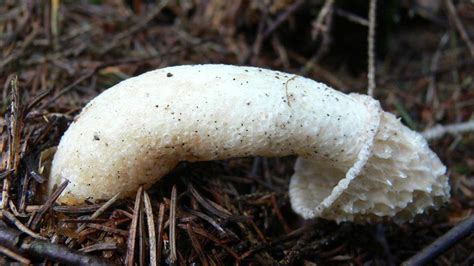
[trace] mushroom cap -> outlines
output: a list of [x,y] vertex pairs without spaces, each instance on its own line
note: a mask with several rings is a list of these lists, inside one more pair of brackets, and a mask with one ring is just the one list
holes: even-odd
[[430,208],[438,208],[450,198],[450,186],[446,174],[446,168],[435,153],[431,150],[422,135],[408,128],[392,114],[381,110],[379,104],[374,102],[372,98],[363,95],[351,94],[365,103],[373,114],[379,114],[372,117],[374,126],[373,139],[369,139],[361,150],[358,159],[348,171],[344,172],[317,161],[300,157],[296,161],[294,174],[291,180],[289,193],[292,206],[295,211],[306,219],[318,217],[337,221],[372,222],[380,221],[385,217],[391,217],[394,221],[399,223],[412,220],[415,216]]

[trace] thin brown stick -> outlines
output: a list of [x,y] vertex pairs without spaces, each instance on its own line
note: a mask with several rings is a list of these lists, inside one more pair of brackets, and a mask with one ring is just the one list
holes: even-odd
[[21,231],[35,238],[45,240],[47,239],[45,238],[29,229],[29,228],[22,223],[11,213],[7,211],[3,210],[0,212],[0,216],[2,219],[4,218],[9,222],[13,224]]
[[164,223],[165,205],[164,203],[160,203],[159,211],[158,222],[157,227],[158,225],[157,233],[158,231],[157,244],[157,256],[156,260],[159,265],[161,262],[162,247],[163,239]]
[[[62,96],[72,91],[77,88],[77,85],[86,80],[93,77],[96,73],[102,69],[107,67],[125,64],[129,64],[139,62],[143,62],[158,59],[158,58],[162,59],[166,56],[177,54],[186,49],[181,48],[177,49],[174,49],[168,52],[152,56],[134,58],[130,58],[108,61],[95,66],[90,69],[83,75],[67,86],[59,90],[59,92],[50,99],[38,108],[43,109],[50,105],[57,100]],[[199,43],[194,46],[197,47],[205,43]]]
[[50,260],[70,265],[107,265],[111,264],[104,260],[81,252],[70,250],[63,245],[51,243],[49,241],[36,239],[28,236],[22,236],[22,232],[10,228],[5,226],[0,226],[0,243],[7,248],[13,250],[22,254]]
[[[86,205],[82,206],[53,206],[53,210],[56,212],[64,213],[69,214],[77,214],[92,213],[98,210],[102,205]],[[25,208],[26,212],[35,212],[39,210],[42,206],[43,205],[29,205]]]
[[426,139],[435,139],[443,137],[444,135],[448,133],[453,134],[457,134],[470,132],[474,132],[474,120],[470,121],[446,125],[438,125],[424,131],[422,134]]
[[[450,38],[450,36],[447,31],[447,33],[443,34],[443,35],[440,40],[436,51],[432,57],[430,67],[430,71],[433,73],[437,71],[438,70],[441,57],[443,48],[448,42]],[[436,88],[437,84],[436,79],[436,75],[432,74],[429,78],[429,86],[427,90],[426,97],[426,102],[427,104],[432,103],[432,105],[434,109],[438,109],[439,105],[439,100],[437,96]]]
[[225,244],[221,242],[221,241],[211,234],[210,234],[203,229],[198,227],[193,227],[192,229],[194,233],[198,234],[204,237],[221,246],[233,257],[235,258],[237,262],[240,261],[240,258],[235,251],[234,251]]
[[58,23],[59,22],[58,17],[60,1],[58,0],[52,0],[51,3],[51,22],[50,24],[51,28],[51,32],[53,36],[53,39],[56,43],[59,32],[59,28]]
[[286,233],[290,233],[292,231],[291,229],[284,218],[283,214],[282,214],[278,205],[277,199],[274,193],[271,197],[271,200],[275,214],[280,221]]
[[159,4],[137,23],[133,26],[129,27],[124,31],[116,34],[112,40],[107,43],[100,51],[101,54],[105,54],[120,44],[124,40],[143,29],[146,25],[156,17],[162,10],[162,9],[166,7],[169,1],[170,0],[162,0]]
[[375,78],[375,36],[376,14],[376,10],[377,0],[370,0],[369,11],[368,18],[369,16],[369,27],[367,39],[368,39],[368,95],[373,97],[376,85]]
[[258,58],[262,44],[264,40],[263,35],[264,29],[268,19],[269,11],[269,7],[263,2],[256,2],[261,5],[261,9],[263,9],[260,21],[258,27],[256,37],[249,54],[248,55],[245,59],[244,62],[249,62],[249,60],[253,66],[256,62],[257,57]]
[[144,201],[145,211],[147,219],[148,231],[149,241],[150,247],[149,245],[150,255],[150,265],[157,265],[157,256],[156,251],[157,253],[156,240],[155,225],[154,221],[153,212],[150,199],[147,192],[145,190],[144,193]]
[[35,38],[38,34],[40,32],[40,28],[38,24],[36,22],[33,26],[32,32],[28,35],[22,43],[21,46],[12,53],[7,56],[1,61],[0,62],[0,74],[4,71],[6,66],[15,61],[19,59],[25,54],[25,50],[32,44]]
[[144,208],[141,206],[139,210],[138,231],[138,265],[140,266],[144,266],[146,262],[145,259],[145,252],[146,246],[145,248],[146,243],[145,228],[145,217]]
[[[220,236],[223,237],[225,237],[229,235],[224,228],[217,223],[214,219],[207,215],[201,212],[196,211],[191,209],[190,209],[186,211],[208,222],[218,231]],[[233,236],[237,237],[236,236],[233,232]]]
[[457,13],[456,8],[453,3],[452,0],[445,0],[445,5],[448,12],[447,12],[450,19],[454,24],[461,37],[465,43],[468,48],[471,55],[474,59],[474,45],[471,41],[468,34]]
[[197,238],[194,234],[191,223],[187,223],[187,232],[189,236],[191,241],[191,245],[192,245],[199,258],[201,262],[201,264],[206,266],[208,265],[205,254],[204,255],[203,249]]
[[129,231],[129,236],[127,244],[127,252],[125,261],[126,265],[131,266],[135,265],[134,264],[134,256],[135,252],[136,236],[137,231],[139,214],[140,214],[141,199],[143,188],[141,186],[137,192],[135,201],[134,210],[133,216]]
[[317,17],[315,21],[312,25],[313,29],[311,33],[314,40],[317,40],[320,34],[322,33],[322,39],[321,46],[310,58],[305,64],[302,69],[300,74],[304,75],[308,73],[309,71],[327,49],[329,42],[329,38],[328,34],[331,23],[331,19],[332,15],[331,15],[333,7],[335,0],[326,0]]
[[326,0],[318,15],[316,20],[313,24],[312,38],[315,40],[319,36],[320,32],[322,32],[326,31],[327,27],[323,25],[323,21],[324,21],[331,10],[335,1],[333,0]]
[[46,213],[52,206],[56,201],[57,199],[61,194],[67,186],[69,184],[69,180],[65,180],[50,196],[46,202],[45,202],[41,208],[34,216],[30,224],[31,230],[36,231],[40,221]]
[[170,264],[172,264],[176,263],[177,259],[176,244],[176,210],[177,194],[177,190],[175,184],[172,189],[171,198],[170,208],[169,223],[169,228],[170,250],[169,260]]
[[87,73],[77,79],[72,83],[64,88],[60,90],[60,92],[55,95],[50,99],[43,105],[39,109],[43,109],[51,104],[59,98],[72,90],[79,84],[85,80],[93,76],[100,69],[99,67],[95,67],[87,72]]
[[16,76],[10,81],[11,89],[11,101],[10,114],[9,118],[10,120],[10,124],[8,128],[8,134],[9,145],[7,161],[7,170],[13,170],[11,174],[7,175],[4,180],[2,190],[2,196],[1,209],[5,210],[7,209],[10,196],[10,188],[12,180],[15,176],[19,161],[20,146],[22,123],[22,106],[21,99],[18,87],[18,77]]
[[97,243],[80,249],[78,250],[87,253],[102,250],[116,250],[117,248],[117,244],[115,243],[110,243],[105,242],[101,243]]
[[264,31],[263,36],[263,40],[267,39],[281,24],[287,20],[289,16],[297,10],[303,5],[305,1],[303,0],[297,0],[287,7],[283,13]]
[[347,11],[339,8],[335,8],[334,10],[336,15],[340,16],[348,20],[349,21],[359,24],[366,27],[369,27],[369,21],[366,19],[353,13]]
[[[111,206],[114,204],[119,197],[121,193],[117,193],[117,194],[105,203],[98,209],[89,217],[84,217],[87,219],[93,219],[97,218]],[[76,230],[75,233],[78,234],[87,226],[85,224],[81,224]],[[70,238],[66,240],[66,244],[70,243],[73,240]]]
[[28,259],[22,256],[7,248],[0,245],[0,253],[1,253],[21,263],[25,265],[27,265],[31,264],[31,261]]
[[406,261],[401,264],[404,266],[412,266],[425,265],[446,251],[454,245],[460,242],[464,238],[474,233],[474,215],[470,216],[461,222],[428,246],[410,258]]
[[217,216],[224,219],[229,219],[231,218],[231,214],[223,211],[221,207],[219,210],[216,206],[218,204],[212,204],[211,201],[206,199],[201,195],[199,193],[194,187],[191,183],[188,186],[189,190],[194,197],[204,208],[212,213]]
[[89,223],[88,222],[87,227],[110,233],[112,234],[119,235],[127,237],[129,234],[129,232],[128,231],[115,228],[114,228],[100,224]]

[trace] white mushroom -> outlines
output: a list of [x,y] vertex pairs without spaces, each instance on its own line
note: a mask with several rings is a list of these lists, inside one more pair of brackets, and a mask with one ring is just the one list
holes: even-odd
[[397,221],[409,220],[430,207],[438,207],[449,198],[449,186],[445,167],[430,149],[421,135],[407,128],[393,115],[383,111],[377,101],[367,96],[356,94],[347,95],[334,90],[323,84],[295,75],[258,68],[223,65],[189,65],[159,69],[126,80],[107,90],[90,102],[62,137],[53,161],[49,183],[50,191],[65,178],[71,182],[58,201],[68,204],[77,204],[87,199],[93,201],[108,199],[120,191],[124,197],[132,195],[140,185],[150,186],[172,170],[181,161],[208,161],[250,156],[275,156],[298,155],[289,190],[293,210],[305,218],[321,217],[338,221],[373,221],[385,217],[393,217]]

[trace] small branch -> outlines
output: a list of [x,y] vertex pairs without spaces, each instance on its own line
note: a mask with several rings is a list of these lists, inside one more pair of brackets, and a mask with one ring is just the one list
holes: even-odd
[[127,246],[127,252],[125,262],[125,264],[129,266],[133,266],[134,264],[134,259],[135,249],[137,230],[138,225],[138,221],[140,214],[141,200],[143,189],[141,186],[137,192],[134,208],[133,216],[129,231],[129,236]]
[[192,227],[191,223],[187,223],[186,226],[187,232],[191,241],[191,245],[192,245],[201,262],[201,265],[205,266],[209,265],[207,262],[206,257],[203,250],[202,246],[199,242],[192,229]]
[[[146,265],[145,258],[146,257],[145,252],[146,246],[145,248],[146,243],[145,230],[145,215],[143,205],[144,204],[140,203],[141,205],[139,210],[138,231],[138,259],[136,263],[139,265]],[[143,197],[143,192],[142,194],[142,199]]]
[[376,87],[375,78],[375,35],[376,14],[376,10],[377,0],[371,0],[369,8],[369,16],[368,14],[369,19],[368,42],[368,95],[373,97],[375,88]]
[[334,3],[334,0],[326,0],[323,6],[320,11],[316,20],[313,24],[313,28],[312,37],[315,41],[316,40],[320,32],[325,32],[327,28],[327,27],[323,25],[323,21],[325,20],[327,16],[330,12]]
[[4,72],[7,65],[8,66],[10,63],[18,61],[19,59],[25,55],[25,51],[33,42],[40,31],[40,26],[36,23],[34,23],[33,26],[32,32],[27,36],[25,38],[21,45],[10,54],[0,61],[0,73]]
[[305,1],[303,0],[297,0],[289,6],[285,10],[263,33],[263,40],[267,39],[283,22],[287,20],[290,15],[300,8]]
[[177,191],[176,186],[173,186],[171,196],[170,210],[169,221],[169,242],[170,248],[169,263],[172,264],[176,263],[177,259],[176,244],[176,209]]
[[31,263],[31,261],[24,257],[7,248],[0,245],[0,253],[1,253],[25,265],[30,265]]
[[467,132],[474,132],[474,120],[471,120],[471,121],[460,123],[445,125],[438,125],[432,128],[426,130],[421,134],[428,140],[440,138],[446,134],[448,133],[453,134],[457,134]]
[[[162,59],[166,56],[169,56],[177,54],[185,50],[184,48],[179,48],[168,52],[156,55],[144,57],[130,58],[114,60],[108,62],[104,62],[97,65],[87,70],[85,74],[78,78],[70,84],[63,88],[59,90],[59,92],[53,96],[47,101],[38,108],[40,109],[44,109],[49,106],[58,99],[62,96],[76,89],[78,84],[92,77],[96,74],[102,69],[111,66],[116,66],[126,64],[130,64],[140,62],[142,63],[146,61],[154,60],[159,58]],[[195,48],[202,45],[205,43],[199,43],[192,47]]]
[[105,54],[120,44],[124,40],[125,40],[132,35],[138,32],[147,26],[147,24],[151,22],[168,4],[169,0],[163,0],[151,11],[146,15],[136,24],[129,27],[124,31],[116,34],[112,40],[107,43],[100,51],[101,54]]
[[412,266],[425,265],[446,251],[464,238],[474,233],[474,215],[472,215],[454,227],[435,241],[418,253],[406,261],[401,264],[404,266]]
[[474,58],[474,46],[472,42],[470,41],[468,33],[466,31],[464,26],[458,16],[457,13],[456,9],[452,1],[453,0],[445,0],[445,5],[448,12],[448,15],[451,20],[454,24],[461,37],[466,44],[469,50],[472,57]]
[[8,203],[10,198],[10,188],[12,180],[15,178],[18,166],[19,160],[20,154],[19,156],[20,150],[21,134],[23,119],[23,110],[22,106],[20,93],[18,87],[18,78],[16,75],[11,81],[11,104],[9,118],[9,124],[7,128],[8,138],[8,145],[9,145],[7,161],[7,170],[13,170],[11,174],[7,175],[4,180],[2,190],[2,196],[1,209],[5,211],[8,207]]
[[38,234],[32,231],[26,226],[19,221],[13,214],[7,211],[3,210],[4,211],[0,211],[0,217],[3,219],[5,219],[10,223],[14,225],[21,231],[29,235],[34,238],[45,240],[47,239]]
[[144,195],[144,201],[145,211],[147,219],[148,231],[149,240],[150,258],[150,265],[157,265],[156,242],[156,237],[154,220],[152,208],[150,199],[148,195],[145,190]]
[[33,231],[36,231],[37,227],[38,227],[39,223],[48,210],[49,210],[56,201],[57,199],[61,194],[70,182],[66,180],[52,193],[48,199],[43,205],[39,211],[35,214],[30,226]]
[[272,33],[290,17],[290,15],[300,8],[305,1],[303,0],[298,0],[293,3],[280,15],[265,29],[266,19],[267,21],[269,11],[266,5],[263,12],[258,29],[257,36],[253,45],[251,51],[245,60],[245,62],[257,58],[260,52],[261,47],[263,42],[270,37]]
[[[443,48],[448,42],[450,38],[448,33],[445,33],[441,38],[438,45],[437,49],[432,58],[430,66],[430,72],[434,73],[438,70]],[[439,104],[439,101],[437,97],[436,88],[436,75],[432,74],[429,78],[429,86],[427,90],[426,101],[428,103],[433,103],[433,108],[437,108]]]
[[80,249],[78,250],[82,252],[89,253],[94,251],[111,250],[116,250],[117,248],[117,244],[115,243],[111,243],[103,242],[101,243],[93,244]]
[[4,226],[0,226],[0,242],[5,247],[12,251],[17,252],[23,255],[24,254],[37,257],[41,259],[46,259],[70,265],[109,265],[111,264],[102,259],[79,252],[70,250],[62,245],[54,244],[44,240],[40,240],[27,236],[22,236],[22,232]]
[[86,226],[90,228],[91,228],[102,231],[112,234],[118,235],[126,237],[129,236],[129,232],[125,230],[114,228],[100,224],[90,223],[89,222]]
[[[120,193],[117,193],[117,194],[105,203],[98,209],[89,217],[85,217],[85,219],[93,219],[97,218],[111,206],[116,202],[120,195]],[[85,224],[80,224],[74,233],[78,234],[83,230],[87,227],[86,226]],[[72,241],[72,238],[68,238],[65,243],[68,244]]]
[[164,203],[160,203],[158,219],[158,222],[157,226],[158,226],[157,230],[158,234],[157,241],[157,258],[156,260],[158,264],[161,264],[161,260],[163,241],[164,221],[165,205]]
[[317,40],[320,34],[322,33],[322,37],[321,44],[320,48],[314,53],[301,69],[300,74],[303,75],[307,74],[313,67],[319,59],[326,51],[328,48],[330,40],[329,35],[329,29],[331,25],[332,15],[333,6],[335,1],[333,0],[326,0],[317,17],[315,22],[311,24],[313,28],[311,33],[313,40]]
[[335,8],[334,10],[336,15],[337,15],[357,24],[361,25],[365,27],[369,27],[369,21],[366,19],[355,14],[344,10],[339,8]]

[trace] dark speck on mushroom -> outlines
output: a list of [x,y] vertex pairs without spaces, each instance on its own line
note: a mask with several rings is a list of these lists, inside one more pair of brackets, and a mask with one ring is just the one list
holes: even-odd
[[174,75],[171,73],[167,73],[166,77],[167,76],[168,77],[172,77]]

